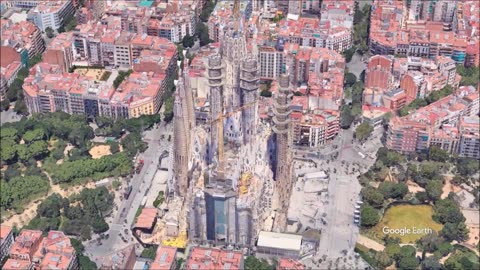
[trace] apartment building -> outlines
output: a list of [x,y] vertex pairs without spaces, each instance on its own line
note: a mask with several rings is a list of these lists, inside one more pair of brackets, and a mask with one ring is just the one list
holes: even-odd
[[[266,46],[259,48],[260,73],[263,78],[274,79],[287,68],[289,71],[291,87],[302,94],[302,96],[294,96],[292,102],[293,140],[295,144],[311,147],[318,147],[327,143],[337,135],[340,129],[339,122],[341,101],[343,97],[343,87],[345,64],[345,60],[342,55],[331,49],[301,46],[295,43],[277,44],[276,48]],[[272,84],[271,91],[275,93],[277,86],[275,80]]]
[[22,230],[19,235],[15,240],[10,250],[10,258],[16,260],[30,261],[31,262],[38,263],[38,261],[34,261],[34,255],[40,246],[43,238],[41,231],[31,230]]
[[432,59],[416,57],[396,58],[392,56],[377,55],[370,58],[367,66],[365,78],[365,89],[363,93],[363,105],[382,106],[396,110],[401,108],[416,99],[425,97],[432,92],[440,90],[449,84],[454,89],[458,88],[461,76],[456,73],[456,68],[455,61],[448,57],[442,56],[438,56]]
[[332,50],[324,48],[319,48],[304,46],[294,43],[288,43],[284,44],[278,43],[275,47],[269,46],[260,46],[259,51],[260,73],[262,78],[275,80],[287,67],[291,76],[290,83],[296,87],[302,84],[306,84],[309,80],[311,74],[324,73],[330,69],[338,68],[345,69],[345,61],[342,55]]
[[281,258],[278,262],[277,270],[304,270],[305,268],[305,267],[301,262],[288,258]]
[[134,72],[118,87],[116,91],[111,97],[110,102],[113,106],[124,107],[128,107],[128,115],[124,118],[136,118],[142,115],[151,115],[157,113],[161,105],[161,99],[165,89],[166,89],[166,82],[164,74],[155,74],[151,71],[148,75],[145,72],[141,73]]
[[104,270],[125,269],[133,269],[135,262],[136,255],[135,254],[135,245],[132,244],[118,251],[116,251],[111,254],[104,257],[101,265],[100,269]]
[[198,247],[194,247],[191,251],[186,263],[186,270],[201,269],[244,269],[244,262],[242,252],[219,250],[221,249],[214,249]]
[[34,255],[34,261],[39,261],[39,269],[77,269],[78,265],[77,258],[74,247],[72,246],[69,238],[65,236],[64,232],[58,231],[49,231],[46,237],[43,238],[41,243],[38,249]]
[[7,6],[10,5],[11,7],[23,9],[29,9],[33,8],[39,4],[39,1],[37,0],[12,0],[10,1],[6,1]]
[[131,58],[132,54],[130,48],[130,40],[132,39],[133,35],[132,33],[124,32],[123,32],[118,35],[113,43],[113,55],[114,63],[116,68],[123,67],[123,68],[128,67],[130,67],[132,64]]
[[141,35],[144,34],[165,38],[173,42],[181,42],[186,35],[194,36],[199,15],[203,6],[203,1],[184,1],[182,2],[172,2],[159,4],[156,9],[146,6],[139,5],[126,7],[124,3],[118,4],[114,3],[104,12],[111,17],[117,17],[121,19],[121,29],[124,31]]
[[[318,147],[327,143],[337,135],[340,129],[339,121],[340,119],[340,108],[343,95],[343,84],[344,70],[335,66],[324,65],[318,72],[313,67],[308,77],[307,88],[300,87],[299,91],[304,95],[293,97],[291,107],[292,113],[291,117],[293,124],[293,140],[295,144],[312,147]],[[308,94],[306,89],[309,89]]]
[[285,63],[285,56],[283,52],[283,46],[281,49],[278,45],[277,47],[272,44],[271,46],[265,45],[259,46],[258,51],[259,51],[260,73],[260,77],[266,79],[271,79],[278,78],[281,74],[283,72],[283,68]]
[[3,266],[4,269],[15,270],[32,270],[36,269],[33,267],[35,267],[33,263],[29,261],[14,259],[8,259]]
[[[440,0],[435,3],[431,3],[434,5],[433,14],[433,21],[440,22],[448,23],[452,23],[452,22],[454,18],[456,7],[457,6],[456,1],[452,0]],[[435,1],[430,1],[433,2]]]
[[415,112],[403,117],[395,117],[391,119],[387,135],[386,146],[390,149],[406,153],[426,151],[432,146],[437,146],[451,153],[455,153],[463,157],[479,158],[479,136],[478,131],[479,125],[478,112],[479,93],[473,86],[459,88],[455,93],[429,105],[419,109]]
[[477,159],[480,159],[480,119],[477,114],[474,116],[462,116],[458,125],[459,132],[460,136],[458,148],[458,152],[459,156]]
[[20,54],[16,52],[13,48],[5,46],[0,46],[0,53],[2,56],[0,60],[0,101],[3,101],[6,97],[8,86],[10,86],[17,77],[18,73],[22,67],[21,61]]
[[61,67],[62,72],[68,72],[72,66],[73,60],[73,32],[66,32],[58,35],[49,43],[43,55],[42,60],[44,62],[53,65],[57,65]]
[[438,56],[445,56],[454,60],[456,64],[462,64],[468,66],[473,65],[479,62],[478,43],[480,35],[477,31],[480,5],[477,1],[467,1],[463,2],[443,0],[439,1],[409,1],[406,9],[401,1],[376,0],[373,5],[371,16],[370,37],[369,50],[374,54],[393,54],[423,57],[433,59]]
[[11,246],[13,245],[14,239],[12,227],[1,225],[0,226],[0,261],[4,261],[3,260],[9,253]]
[[150,267],[150,269],[159,269],[172,270],[176,269],[177,262],[176,261],[176,248],[165,246],[159,246],[157,250],[155,258]]
[[64,20],[70,16],[74,14],[75,10],[72,0],[57,0],[53,1],[42,1],[37,4],[34,8],[30,9],[27,15],[27,19],[32,22],[42,31],[49,27],[54,30],[58,30],[65,22]]
[[307,114],[300,112],[294,112],[291,114],[291,118],[293,125],[293,141],[296,145],[307,146],[312,148],[316,148],[326,144],[329,140],[333,139],[336,134],[338,134],[339,128],[339,114],[328,114],[328,112],[323,112],[317,114],[313,113]]
[[384,107],[393,111],[399,110],[400,109],[406,105],[407,101],[407,97],[404,90],[400,88],[396,88],[398,89],[393,89],[386,92],[382,95],[382,102]]
[[80,24],[84,24],[90,21],[94,21],[98,20],[104,15],[106,6],[106,1],[98,0],[85,0],[84,3],[84,7],[78,9],[77,14],[76,12],[77,19],[77,23]]
[[196,15],[196,6],[193,6],[194,10],[184,9],[176,13],[168,13],[162,20],[159,25],[158,30],[158,36],[165,38],[173,42],[177,43],[182,41],[185,36],[194,36],[196,32],[196,25],[198,21],[198,17]]
[[25,102],[30,113],[63,111],[72,114],[85,114],[93,116],[100,116],[130,118],[146,114],[150,115],[157,113],[161,105],[163,94],[167,86],[166,74],[155,74],[151,72],[135,72],[125,79],[115,91],[112,86],[75,73],[63,73],[59,65],[50,65],[46,63],[40,63],[31,69],[31,75],[26,78],[23,86],[25,95]]
[[[157,55],[163,56],[162,62],[168,63],[169,68],[165,70],[169,75],[173,74],[172,65],[176,65],[177,54],[175,45],[170,41],[166,39],[145,34],[135,34],[128,32],[121,32],[120,19],[111,16],[104,24],[96,23],[90,23],[77,27],[73,34],[74,59],[88,61],[90,65],[112,67],[130,67],[135,65],[140,68],[138,63],[142,51],[149,49],[153,51],[158,51]],[[145,58],[149,58],[144,54],[144,62],[148,62]],[[150,53],[150,58],[156,53]],[[164,64],[158,63],[161,67]]]
[[275,30],[277,34],[277,39],[287,43],[295,43],[303,46],[323,48],[327,48],[338,52],[342,52],[351,47],[351,39],[352,29],[341,25],[334,27],[332,26],[333,22],[331,21],[321,21],[317,18],[301,17],[297,20],[289,20],[285,19],[279,22]]
[[25,66],[28,64],[28,60],[34,56],[43,52],[45,48],[45,45],[41,35],[41,32],[36,25],[28,21],[24,21],[16,23],[14,23],[10,20],[1,19],[1,28],[0,35],[1,33],[2,46],[12,47],[20,54],[22,65]]
[[170,44],[166,46],[164,50],[154,50],[146,49],[142,50],[138,56],[134,58],[133,65],[133,70],[137,72],[153,72],[157,74],[166,74],[171,75],[175,72],[177,68],[176,64],[177,54],[176,47]]
[[[78,265],[75,250],[71,244],[70,240],[62,231],[49,231],[46,237],[42,237],[42,232],[37,230],[22,230],[11,246],[9,253],[10,257],[6,262],[3,269],[57,269],[62,270],[77,269]],[[2,244],[3,242],[3,230],[9,228],[2,225]],[[10,228],[9,234],[10,240],[8,241],[13,241]]]
[[[216,5],[208,20],[207,24],[209,31],[209,38],[215,42],[219,42],[224,33],[226,29],[225,27],[233,23],[233,7],[234,1],[217,1]],[[242,17],[242,21],[245,22],[249,20],[252,14],[252,1],[239,1],[239,11]]]

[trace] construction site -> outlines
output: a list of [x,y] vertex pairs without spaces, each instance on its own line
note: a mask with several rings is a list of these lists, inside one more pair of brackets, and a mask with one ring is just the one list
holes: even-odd
[[287,228],[287,212],[294,181],[292,173],[293,167],[289,104],[292,96],[287,69],[278,81],[279,92],[276,96],[273,109],[274,117],[272,123],[261,122],[258,113],[258,98],[260,80],[257,60],[253,52],[247,49],[245,34],[238,9],[239,1],[235,1],[232,22],[225,26],[226,32],[217,52],[202,58],[206,67],[205,76],[207,89],[202,89],[208,98],[208,104],[201,113],[208,113],[208,118],[197,122],[196,111],[194,106],[197,92],[192,90],[188,64],[183,67],[178,63],[179,74],[175,92],[173,124],[174,128],[172,148],[169,152],[169,164],[164,203],[154,209],[144,208],[137,218],[133,231],[142,244],[160,244],[180,248],[184,248],[188,242],[200,245],[209,245],[238,247],[253,247],[261,231],[271,231],[282,232]]

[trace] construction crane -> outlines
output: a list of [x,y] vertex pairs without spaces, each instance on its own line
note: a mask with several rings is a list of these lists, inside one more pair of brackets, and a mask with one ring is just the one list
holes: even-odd
[[225,114],[221,113],[219,113],[216,119],[209,121],[202,125],[201,124],[202,127],[207,126],[209,126],[217,122],[218,142],[218,163],[217,172],[219,175],[223,175],[224,171],[224,140],[223,131],[224,133],[223,121],[224,117],[229,117],[233,115],[238,112],[242,111],[256,104],[256,100],[255,102],[248,103],[236,109]]
[[253,176],[254,175],[250,172],[245,172],[247,173],[243,173],[240,180],[239,187],[240,194],[246,194],[248,191],[248,187],[250,184],[251,180]]

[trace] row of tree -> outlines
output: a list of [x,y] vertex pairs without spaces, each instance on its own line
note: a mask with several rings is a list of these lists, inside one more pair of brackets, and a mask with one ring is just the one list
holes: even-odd
[[[360,118],[362,113],[362,102],[363,96],[362,98],[364,87],[364,83],[360,80],[354,82],[353,86],[351,88],[351,92],[352,100],[350,104],[344,103],[342,104],[340,126],[344,129],[348,129],[356,118]],[[350,82],[346,80],[346,84],[350,84]],[[351,73],[347,73],[347,75]]]
[[152,128],[156,124],[157,124],[161,121],[159,113],[154,115],[143,115],[137,118],[125,119],[121,118],[117,119],[108,118],[108,117],[99,116],[95,118],[95,122],[99,128],[95,130],[94,134],[98,136],[104,136],[113,137],[117,139],[124,135],[127,131],[131,133],[140,133],[146,130]]
[[411,111],[414,111],[422,107],[424,107],[445,97],[453,93],[453,88],[449,85],[445,86],[445,87],[438,91],[434,91],[432,92],[427,96],[423,99],[419,98],[416,99],[406,106],[402,107],[398,112],[399,116],[404,116],[408,115]]
[[132,161],[128,154],[123,152],[101,157],[98,159],[82,159],[64,162],[48,172],[50,173],[54,183],[69,183],[75,181],[80,181],[87,179],[100,180],[100,179],[112,176],[120,176],[125,175],[131,172],[132,165]]

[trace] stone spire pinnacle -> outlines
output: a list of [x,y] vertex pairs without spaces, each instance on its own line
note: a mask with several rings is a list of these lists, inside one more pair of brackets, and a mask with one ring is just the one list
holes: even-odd
[[233,19],[236,20],[240,19],[240,0],[234,0],[233,9]]

